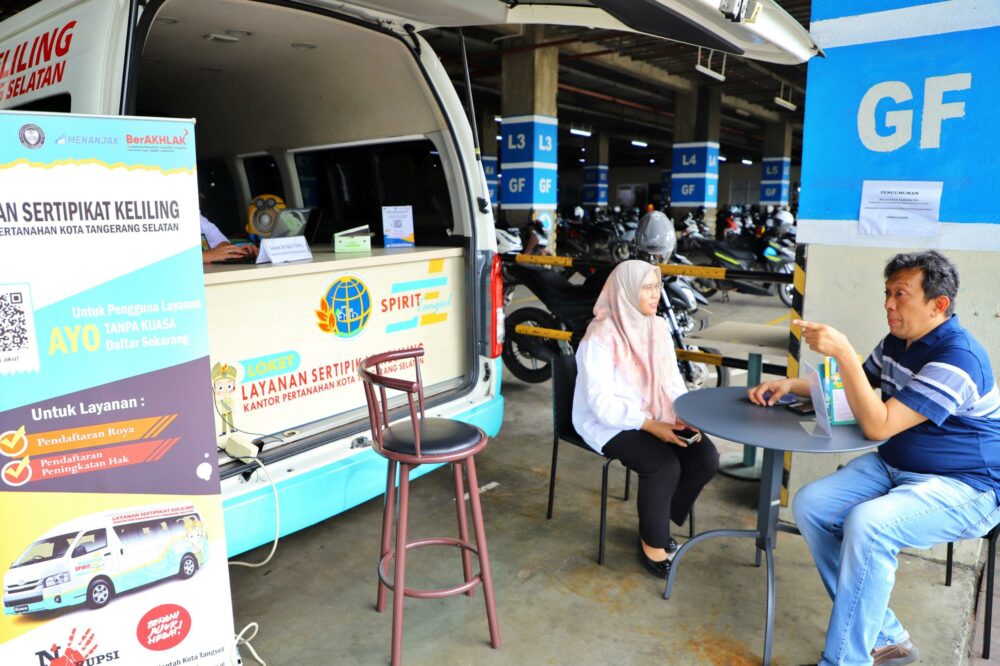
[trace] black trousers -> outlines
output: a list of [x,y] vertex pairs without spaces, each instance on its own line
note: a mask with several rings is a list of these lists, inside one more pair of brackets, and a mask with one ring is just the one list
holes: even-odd
[[701,490],[719,470],[719,453],[711,440],[704,433],[698,443],[682,447],[663,441],[651,434],[640,430],[621,431],[610,440],[603,449],[605,455],[619,460],[627,467],[637,473],[639,477],[637,499],[640,537],[648,546],[665,549],[670,539],[670,520],[679,525],[683,524]]

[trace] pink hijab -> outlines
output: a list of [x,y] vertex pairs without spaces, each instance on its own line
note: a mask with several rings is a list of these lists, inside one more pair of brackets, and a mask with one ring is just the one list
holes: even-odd
[[666,360],[672,358],[673,343],[666,328],[656,315],[644,315],[639,309],[640,289],[644,280],[654,271],[659,276],[659,269],[645,261],[631,260],[620,263],[610,274],[599,296],[594,308],[595,317],[589,325],[583,340],[598,341],[611,351],[615,368],[626,376],[629,382],[643,397],[642,408],[647,417],[654,420],[675,423],[676,417],[670,396],[673,374],[678,372],[676,365]]

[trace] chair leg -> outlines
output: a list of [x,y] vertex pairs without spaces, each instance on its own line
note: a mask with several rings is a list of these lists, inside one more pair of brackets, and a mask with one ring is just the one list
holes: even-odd
[[628,501],[630,497],[630,490],[631,472],[630,468],[626,467],[625,491],[624,492],[623,501]]
[[406,548],[408,517],[409,479],[410,466],[404,463],[400,463],[399,497],[395,547],[395,567],[393,579],[393,613],[391,647],[391,666],[399,666],[402,662],[402,647],[403,617],[405,598],[405,584]]
[[953,554],[954,543],[950,542],[947,544],[946,555],[946,575],[945,586],[951,586],[952,582]]
[[[469,542],[465,501],[465,491],[461,463],[457,462],[452,464],[454,480],[457,512],[459,538],[464,542]],[[470,581],[473,577],[470,551],[464,548],[460,548],[464,577],[465,581]],[[467,596],[473,596],[474,587],[466,592]]]
[[[395,498],[396,492],[395,483],[396,461],[387,460],[387,481],[384,504],[384,509],[380,555],[380,562],[391,549],[392,526],[395,518]],[[379,576],[378,583],[376,610],[380,613],[384,611],[388,589],[382,582]]]
[[688,516],[689,524],[689,538],[693,538],[695,535],[695,511],[693,505],[689,512],[689,518]]
[[501,640],[496,610],[493,585],[484,524],[478,488],[478,483],[473,456],[466,459],[467,474],[471,507],[480,567],[480,572],[484,593],[487,616],[492,646],[495,650],[500,647]]
[[548,504],[546,518],[551,519],[553,511],[554,495],[554,490],[556,479],[559,438],[557,434],[553,439],[552,456],[550,474],[550,478]]
[[599,565],[603,565],[605,560],[605,546],[606,524],[607,507],[608,485],[608,472],[612,459],[608,459],[603,466],[602,480],[601,503],[600,525],[599,532],[599,548],[598,561]]
[[988,552],[987,573],[987,586],[985,604],[984,639],[983,648],[983,659],[988,660],[990,656],[991,631],[995,574],[995,564],[998,534],[1000,535],[998,528],[995,528],[990,535]]

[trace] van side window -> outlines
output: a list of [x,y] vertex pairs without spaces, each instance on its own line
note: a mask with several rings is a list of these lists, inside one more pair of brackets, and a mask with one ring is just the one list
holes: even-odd
[[250,194],[254,197],[264,194],[274,194],[286,200],[285,192],[278,167],[274,159],[269,155],[261,155],[247,158],[243,160],[248,182]]
[[[74,558],[82,555],[97,551],[107,547],[107,536],[104,528],[96,530],[90,531],[82,535],[75,550]],[[79,552],[79,548],[83,548],[83,552]]]
[[71,111],[71,97],[69,93],[62,93],[37,99],[26,103],[11,107],[6,110],[21,111],[56,112],[67,113]]
[[229,238],[245,232],[246,209],[238,203],[234,182],[228,167],[223,159],[207,159],[197,162],[198,185],[200,200],[199,205],[202,214],[213,223]]
[[315,236],[317,244],[329,244],[333,233],[367,224],[373,233],[372,247],[384,247],[381,211],[382,206],[413,206],[415,240],[418,246],[453,245],[447,232],[453,225],[451,201],[444,169],[431,141],[422,140],[406,142],[300,152],[294,157],[305,206],[323,208],[322,224]]

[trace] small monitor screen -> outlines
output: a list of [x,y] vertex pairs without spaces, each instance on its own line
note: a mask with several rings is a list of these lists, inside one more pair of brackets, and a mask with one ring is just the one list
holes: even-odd
[[304,208],[285,208],[279,212],[275,221],[273,229],[270,237],[275,238],[298,236],[306,235],[307,226],[309,225],[310,219],[318,209]]

